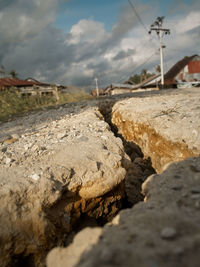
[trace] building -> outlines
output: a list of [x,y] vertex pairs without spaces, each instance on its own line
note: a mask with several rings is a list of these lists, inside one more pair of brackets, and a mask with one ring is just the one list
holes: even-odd
[[[196,55],[194,55],[189,57],[185,57],[181,60],[176,63],[164,76],[164,83],[166,87],[172,88],[181,87],[179,88],[185,87],[189,87],[200,86],[200,56]],[[161,74],[160,74],[153,76],[144,81],[140,84],[137,85],[141,88],[155,87],[159,87],[161,83]]]
[[105,94],[113,95],[118,94],[129,93],[143,90],[147,90],[147,88],[151,90],[156,88],[159,80],[160,80],[160,74],[156,75],[153,75],[145,80],[138,84],[130,84],[128,81],[123,84],[114,83],[109,86],[105,89]]
[[108,86],[105,90],[105,94],[111,95],[120,94],[133,92],[131,91],[134,89],[134,85],[125,84],[113,83],[112,84]]
[[188,85],[189,86],[196,85],[200,84],[200,56],[196,55],[195,55],[188,57],[184,57],[183,59],[179,61],[166,73],[164,77],[165,85],[176,87],[176,86],[180,87],[180,85],[184,85],[184,83]]
[[55,95],[57,98],[58,96],[58,91],[64,88],[63,87],[63,86],[52,85],[45,83],[40,82],[34,79],[30,78],[23,80],[15,78],[0,78],[0,91],[4,90],[8,90],[12,88],[16,89],[22,96],[41,95],[39,96],[46,95]]
[[[165,86],[170,88],[181,87],[179,88],[186,87],[195,87],[200,86],[200,56],[194,55],[189,57],[187,56],[182,59],[175,64],[164,76],[164,82]],[[132,84],[128,81],[122,84],[117,83],[113,83],[106,88],[102,94],[111,95],[119,94],[128,93],[147,90],[155,90],[159,89],[161,82],[161,74],[155,74],[138,84]]]

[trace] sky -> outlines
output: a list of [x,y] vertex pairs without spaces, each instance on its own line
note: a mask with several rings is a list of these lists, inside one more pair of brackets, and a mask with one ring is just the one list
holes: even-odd
[[[140,73],[144,68],[151,72],[155,72],[155,68],[159,63],[159,40],[155,33],[148,34],[149,27],[158,16],[165,16],[163,27],[170,29],[171,34],[164,36],[164,68],[165,72],[174,64],[185,56],[200,54],[200,0],[170,0],[166,1],[158,0],[74,0],[0,0],[0,63],[8,73],[12,68],[17,72],[19,77],[23,79],[30,77],[46,82],[77,86],[83,88],[92,89],[95,85],[94,78],[98,78],[99,86],[104,88],[113,82],[123,82],[136,73]],[[132,1],[132,7],[129,2]]]

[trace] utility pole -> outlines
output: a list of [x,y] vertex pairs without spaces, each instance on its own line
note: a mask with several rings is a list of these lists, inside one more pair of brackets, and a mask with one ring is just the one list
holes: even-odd
[[99,97],[99,93],[98,82],[98,78],[93,79],[95,80],[96,84],[96,89],[97,97]]
[[150,35],[152,31],[155,31],[159,37],[160,43],[160,60],[161,76],[161,86],[163,89],[164,85],[164,74],[163,57],[163,48],[167,47],[163,45],[163,38],[164,34],[170,34],[170,29],[164,29],[162,28],[163,24],[164,17],[157,17],[156,21],[151,25],[149,33]]

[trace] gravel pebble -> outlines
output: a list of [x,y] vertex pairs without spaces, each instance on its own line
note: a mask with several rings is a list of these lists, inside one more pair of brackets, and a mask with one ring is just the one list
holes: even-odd
[[164,228],[161,232],[161,238],[164,239],[170,240],[175,238],[177,235],[177,233],[175,229],[170,227],[168,227]]

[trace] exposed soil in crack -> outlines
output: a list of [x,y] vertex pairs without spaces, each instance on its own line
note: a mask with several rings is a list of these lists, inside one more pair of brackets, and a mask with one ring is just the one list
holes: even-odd
[[[67,197],[64,193],[60,200],[46,212],[54,225],[57,220],[57,229],[60,229],[60,233],[58,236],[58,240],[62,240],[62,242],[57,244],[65,247],[71,243],[76,233],[86,227],[90,227],[103,226],[114,218],[120,210],[132,207],[134,205],[140,201],[143,201],[144,197],[141,193],[141,186],[148,176],[156,172],[152,167],[151,160],[150,158],[145,159],[140,147],[134,143],[126,141],[118,132],[117,128],[111,123],[111,115],[113,103],[110,101],[105,102],[99,102],[99,111],[103,116],[105,121],[109,124],[110,128],[114,135],[122,140],[125,152],[129,156],[131,163],[123,165],[127,173],[124,181],[110,192],[96,199],[84,200],[79,197],[74,195],[70,205],[70,201],[65,199]],[[71,209],[70,213],[72,217],[71,219],[73,227],[64,229],[67,232],[63,232],[63,221],[65,216],[65,212],[69,212],[68,209]],[[62,234],[64,238],[59,238]],[[69,203],[66,207],[65,203]]]
[[[74,237],[78,232],[87,227],[98,227],[96,226],[102,227],[109,222],[118,214],[119,210],[123,209],[126,197],[125,192],[125,183],[123,182],[118,185],[118,186],[108,193],[99,198],[87,200],[80,199],[76,201],[74,205],[74,209],[72,212],[73,227],[69,231],[69,235],[65,234],[63,239],[61,245],[65,247],[69,245],[73,240]],[[55,218],[59,212],[59,208],[53,207],[54,213]],[[50,212],[50,213],[52,217],[52,212]],[[57,206],[59,207],[59,202]]]
[[[134,140],[139,145],[144,148],[147,147],[148,151],[143,152],[152,156],[152,160],[154,168],[160,173],[162,172],[163,166],[170,162],[173,162],[175,158],[177,162],[186,158],[191,157],[198,155],[198,153],[194,148],[193,150],[188,148],[188,145],[183,142],[172,142],[166,139],[159,134],[152,128],[147,125],[140,123],[135,123],[129,120],[123,121],[122,117],[120,113],[116,112],[115,117],[120,123],[120,131],[123,132],[124,137],[128,140]],[[149,144],[145,146],[145,142]]]
[[[72,236],[85,227],[103,226],[108,222],[112,220],[123,206],[124,199],[125,195],[125,186],[123,181],[116,187],[111,191],[103,196],[86,200],[81,198],[76,194],[63,193],[61,199],[48,209],[45,212],[48,218],[57,229],[57,239],[56,243],[60,245],[65,246],[71,241]],[[69,232],[72,234],[68,237]],[[66,214],[70,214],[70,216]]]
[[141,193],[141,187],[143,182],[151,175],[156,173],[155,169],[152,166],[152,162],[150,157],[144,159],[144,155],[141,149],[136,143],[128,141],[119,133],[117,127],[113,124],[111,119],[112,113],[112,108],[115,102],[103,102],[105,103],[99,102],[99,109],[105,120],[109,124],[110,128],[114,135],[122,140],[125,152],[130,158],[132,163],[130,167],[126,170],[127,172],[125,180],[125,198],[123,202],[123,208],[129,208],[139,202],[144,200],[144,196]]

